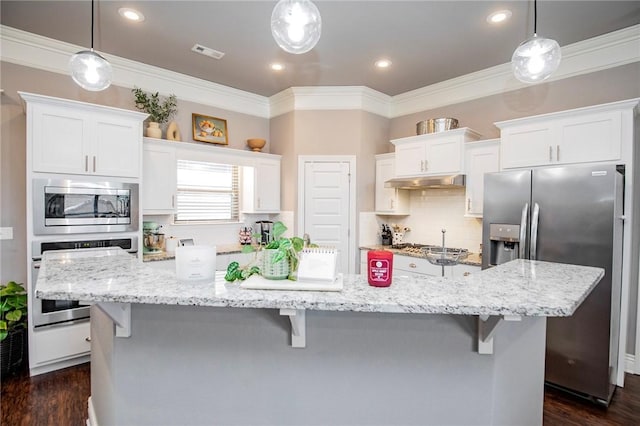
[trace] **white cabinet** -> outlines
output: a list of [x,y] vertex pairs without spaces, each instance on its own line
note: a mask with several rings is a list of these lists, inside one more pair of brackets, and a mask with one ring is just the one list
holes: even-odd
[[[410,276],[414,277],[429,276],[442,276],[442,266],[434,265],[424,258],[419,258],[410,256],[398,255],[394,255],[393,274],[394,277],[401,276]],[[481,270],[480,266],[459,264],[452,266],[446,266],[444,269],[444,276],[450,278],[460,278]]]
[[142,122],[147,115],[137,112],[24,93],[19,93],[27,103],[27,136],[30,142],[32,172],[40,172],[140,178],[140,159],[142,148]]
[[623,114],[629,109],[627,101],[614,103],[507,121],[495,123],[501,130],[501,164],[503,169],[514,168],[605,161],[615,161],[621,159],[621,147],[623,136]]
[[176,180],[176,175],[177,171],[175,147],[168,145],[164,143],[145,138],[144,142],[143,159],[142,205],[143,214],[172,214],[175,212]]
[[280,213],[280,159],[260,159],[255,161],[252,167],[242,167],[242,209],[243,213]]
[[376,155],[375,200],[375,210],[376,214],[389,215],[409,215],[409,191],[395,188],[385,188],[384,182],[395,177],[395,153],[384,154]]
[[86,321],[59,327],[50,327],[33,331],[32,336],[32,340],[29,353],[30,358],[29,365],[32,370],[45,365],[78,357],[89,354],[91,349],[90,336],[90,321]]
[[483,211],[484,181],[484,173],[498,172],[500,168],[499,154],[500,148],[500,140],[497,139],[483,141],[471,142],[465,144],[465,163],[466,185],[465,189],[466,193],[465,216],[474,217],[482,217]]
[[363,275],[367,276],[368,274],[367,259],[369,250],[365,249],[361,249],[360,252],[360,274]]
[[478,133],[468,128],[462,128],[443,132],[421,135],[392,140],[391,143],[395,145],[395,177],[404,177],[438,175],[460,173],[464,167],[464,143],[477,140],[481,137]]

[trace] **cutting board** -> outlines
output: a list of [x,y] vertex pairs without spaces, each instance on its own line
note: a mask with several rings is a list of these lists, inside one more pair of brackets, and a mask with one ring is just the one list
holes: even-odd
[[333,282],[311,282],[284,280],[272,280],[266,279],[260,275],[253,275],[241,283],[239,287],[246,289],[277,290],[316,291],[341,291],[343,288],[343,274],[338,274],[336,278]]

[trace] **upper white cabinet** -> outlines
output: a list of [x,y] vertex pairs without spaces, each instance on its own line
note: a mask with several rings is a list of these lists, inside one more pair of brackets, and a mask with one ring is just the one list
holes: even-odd
[[460,173],[464,167],[464,143],[477,140],[481,137],[478,133],[468,128],[462,128],[438,133],[421,135],[392,140],[391,143],[395,145],[395,177],[439,175],[454,173]]
[[484,177],[485,173],[498,172],[500,169],[500,139],[493,139],[466,143],[465,146],[465,165],[466,183],[465,216],[476,217],[482,217],[483,211],[484,181]]
[[175,213],[176,179],[177,172],[175,147],[163,142],[145,138],[144,142],[143,157],[143,178],[141,194],[142,202],[143,214],[171,214]]
[[409,191],[395,188],[385,188],[384,184],[386,181],[395,177],[395,154],[392,153],[376,155],[375,206],[375,210],[376,214],[389,215],[409,215]]
[[255,159],[252,166],[242,168],[242,209],[243,213],[280,213],[280,173],[281,163],[279,158],[275,159]]
[[638,103],[634,100],[589,107],[495,123],[501,130],[501,164],[504,169],[536,166],[620,160],[622,156],[621,150],[624,130],[630,126],[624,126],[624,120],[629,121],[632,107]]
[[107,176],[139,178],[141,173],[140,166],[140,158],[142,150],[142,123],[146,115],[137,112],[32,94],[19,93],[27,104],[27,136],[30,141],[31,171],[38,172]]

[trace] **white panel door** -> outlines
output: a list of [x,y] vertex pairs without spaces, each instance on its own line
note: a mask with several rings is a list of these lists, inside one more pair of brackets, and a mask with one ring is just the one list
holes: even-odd
[[350,166],[348,162],[310,162],[305,164],[305,172],[304,229],[302,233],[308,233],[312,242],[321,246],[333,246],[339,250],[338,267],[338,272],[347,273],[350,260],[349,243],[350,214],[349,210],[350,202]]

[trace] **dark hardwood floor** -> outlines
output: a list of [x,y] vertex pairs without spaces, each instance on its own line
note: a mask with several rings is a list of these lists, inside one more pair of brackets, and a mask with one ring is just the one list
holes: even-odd
[[[3,377],[1,385],[1,411],[0,424],[4,426],[40,426],[44,425],[67,426],[84,426],[87,416],[87,400],[90,394],[90,364],[81,365],[30,378],[26,371],[13,377]],[[545,389],[544,426],[560,425],[564,426],[640,425],[640,376],[626,374],[625,388],[618,388],[611,404],[607,409],[551,388]]]

